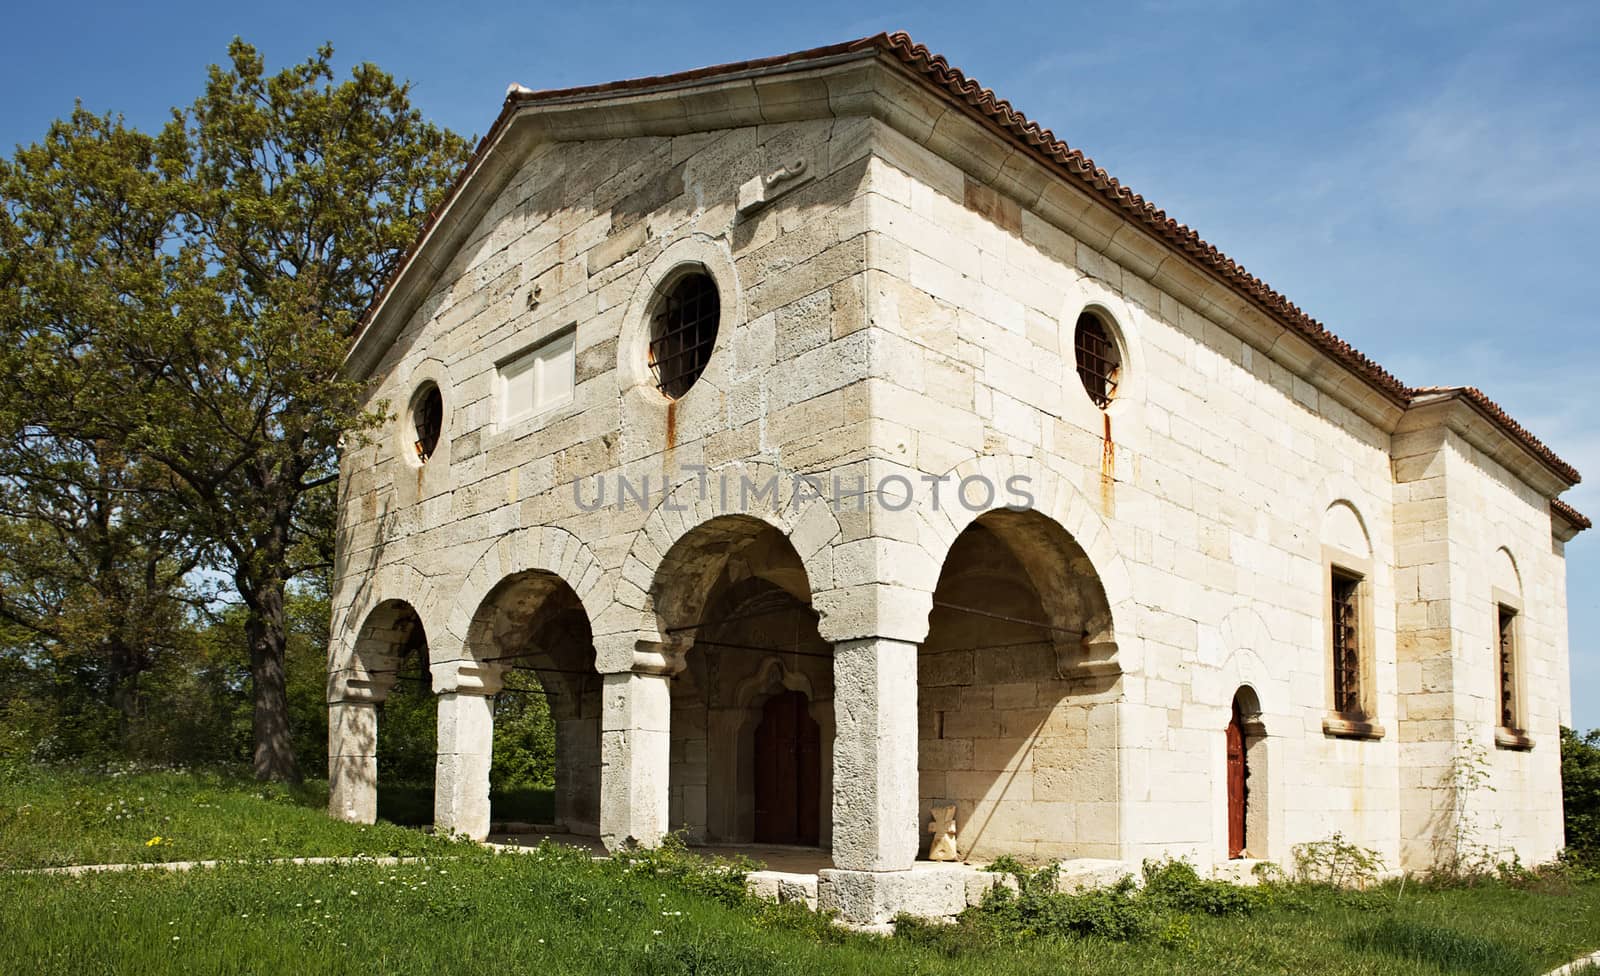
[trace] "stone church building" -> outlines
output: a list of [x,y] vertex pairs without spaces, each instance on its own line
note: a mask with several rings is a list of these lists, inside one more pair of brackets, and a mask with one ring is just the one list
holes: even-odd
[[[495,696],[509,668],[532,670],[548,693],[557,740],[555,829],[618,846],[682,831],[692,843],[793,845],[819,854],[821,902],[865,922],[923,904],[945,869],[927,865],[934,807],[953,806],[959,859],[1188,859],[1205,868],[1291,859],[1293,845],[1338,834],[1381,853],[1389,870],[1426,870],[1466,842],[1540,863],[1563,847],[1557,727],[1570,716],[1564,546],[1590,522],[1558,498],[1579,474],[1475,388],[1409,388],[1203,240],[926,49],[898,33],[757,61],[555,92],[512,88],[492,129],[370,313],[346,363],[390,421],[345,445],[329,688],[331,813],[358,822],[375,818],[382,705],[404,656],[425,654],[438,704],[436,826],[486,836]],[[1491,789],[1456,789],[1454,772],[1486,762]]]

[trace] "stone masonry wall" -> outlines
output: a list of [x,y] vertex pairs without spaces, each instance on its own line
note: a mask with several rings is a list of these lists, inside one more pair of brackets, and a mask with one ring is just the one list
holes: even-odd
[[[731,506],[693,491],[693,471],[815,475],[823,482],[903,476],[916,495],[907,505],[770,507],[754,518],[783,534],[800,564],[777,584],[810,595],[820,638],[844,648],[824,697],[858,695],[837,712],[842,781],[832,824],[860,870],[898,865],[908,794],[956,802],[982,854],[1227,857],[1224,731],[1236,691],[1249,688],[1265,738],[1251,746],[1251,855],[1286,861],[1291,845],[1341,832],[1401,865],[1402,842],[1433,807],[1420,797],[1468,727],[1487,729],[1489,610],[1476,611],[1498,546],[1508,546],[1522,583],[1532,752],[1494,751],[1493,810],[1506,845],[1544,857],[1559,839],[1553,730],[1566,698],[1564,574],[1543,501],[1454,435],[1402,441],[1281,362],[1288,354],[1250,343],[1252,309],[1212,302],[1199,309],[1150,284],[1164,254],[1137,268],[1108,258],[1125,227],[1087,202],[1071,217],[1023,203],[993,188],[1033,166],[983,131],[962,129],[959,166],[880,121],[850,116],[677,134],[534,146],[376,368],[373,398],[396,419],[345,449],[331,670],[347,669],[369,610],[391,600],[414,607],[451,695],[485,694],[494,684],[468,626],[496,585],[511,572],[539,572],[565,580],[588,614],[611,715],[631,709],[628,729],[602,729],[602,766],[627,773],[603,789],[653,797],[672,766],[678,787],[660,819],[709,829],[715,816],[692,796],[709,790],[711,714],[691,700],[642,691],[676,647],[668,626],[704,608],[719,559],[748,540],[737,522],[697,528]],[[913,644],[938,652],[1005,632],[928,621],[945,558],[976,513],[948,494],[963,476],[1025,477],[1044,521],[1068,540],[1110,611],[1086,615],[1080,642],[988,654],[984,680],[957,681],[924,658],[909,695]],[[707,268],[722,291],[722,329],[705,375],[675,404],[652,388],[641,333],[657,285],[685,263]],[[1370,686],[1378,739],[1331,737],[1325,587],[1329,547],[1370,561]],[[577,390],[571,403],[507,427],[495,417],[496,364],[569,327],[576,334]],[[1074,373],[1073,325],[1087,308],[1113,323],[1125,363],[1115,402],[1100,411]],[[431,380],[445,397],[444,438],[426,465],[414,460],[405,416],[413,392]],[[655,492],[648,505],[579,506],[571,487],[624,477]],[[921,788],[875,750],[895,751],[912,698],[920,699]],[[740,187],[780,171],[805,173],[766,206],[739,211]],[[1070,616],[1033,569],[1023,613]],[[673,725],[676,742],[653,771],[618,758],[659,739]],[[930,499],[924,478],[950,474],[942,506]],[[688,691],[703,660],[677,678]]]
[[[1341,831],[1397,861],[1399,834],[1394,699],[1393,521],[1387,435],[1212,320],[1106,259],[1091,236],[1078,239],[984,186],[961,169],[884,129],[871,167],[869,310],[891,368],[873,384],[872,407],[912,472],[938,475],[976,453],[1027,457],[1056,472],[1089,507],[1128,569],[1135,606],[1118,623],[1116,636],[1125,673],[1116,717],[1124,856],[1185,855],[1207,860],[1226,857],[1223,733],[1236,689],[1249,683],[1261,699],[1270,762],[1251,798],[1267,806],[1266,833],[1251,853],[1286,859],[1288,845]],[[1366,525],[1375,572],[1377,718],[1390,734],[1375,743],[1328,738],[1321,729],[1328,710],[1323,632],[1323,520],[1331,503],[1347,500]],[[1074,373],[1073,326],[1087,306],[1102,311],[1122,334],[1127,362],[1123,386],[1105,414],[1086,397]],[[1004,772],[1025,773],[1021,760]]]

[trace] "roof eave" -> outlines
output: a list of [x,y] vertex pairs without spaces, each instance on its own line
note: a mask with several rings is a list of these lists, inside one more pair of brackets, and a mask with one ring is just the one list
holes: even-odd
[[1581,481],[1580,475],[1519,427],[1511,430],[1501,412],[1479,392],[1463,389],[1422,389],[1413,400],[1396,432],[1441,426],[1455,433],[1547,498],[1552,499]]

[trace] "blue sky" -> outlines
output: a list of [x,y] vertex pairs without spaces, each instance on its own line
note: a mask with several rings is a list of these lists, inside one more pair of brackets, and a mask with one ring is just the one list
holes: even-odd
[[[1396,4],[1154,0],[1118,4],[886,4],[870,15],[858,3],[582,4],[429,3],[117,4],[84,1],[12,5],[0,65],[0,147],[34,140],[79,97],[94,111],[121,111],[135,125],[159,126],[170,106],[189,102],[235,34],[257,44],[274,66],[306,56],[321,40],[333,41],[342,65],[368,59],[415,83],[415,102],[434,120],[473,136],[487,129],[510,82],[541,88],[607,81],[795,50],[889,29],[907,30],[1216,244],[1410,384],[1477,384],[1593,480],[1565,496],[1581,510],[1600,517],[1600,345],[1593,338],[1600,283],[1595,260],[1600,200],[1600,4]],[[1568,550],[1574,714],[1579,727],[1600,727],[1600,536],[1582,535]]]

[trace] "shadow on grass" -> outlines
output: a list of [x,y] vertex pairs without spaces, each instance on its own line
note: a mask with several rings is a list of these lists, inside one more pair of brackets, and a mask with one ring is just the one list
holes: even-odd
[[[378,818],[398,825],[415,827],[432,825],[434,818],[434,790],[432,784],[397,784],[380,786],[377,799]],[[554,821],[554,794],[552,789],[520,788],[491,791],[491,819],[496,822],[514,821],[537,824],[548,824]]]
[[1502,976],[1525,969],[1525,959],[1510,947],[1495,940],[1428,923],[1394,919],[1384,919],[1371,927],[1347,937],[1346,942],[1351,948],[1382,954],[1398,959],[1432,965],[1446,973],[1479,974],[1486,976]]

